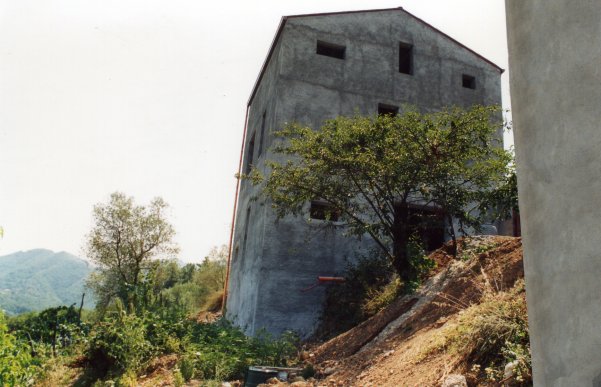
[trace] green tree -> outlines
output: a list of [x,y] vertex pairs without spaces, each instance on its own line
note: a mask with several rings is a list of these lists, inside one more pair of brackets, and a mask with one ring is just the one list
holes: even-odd
[[[279,217],[302,214],[305,210],[307,202],[318,199],[327,203],[326,220],[331,222],[341,215],[345,221],[347,234],[361,236],[368,234],[392,262],[394,268],[405,283],[415,280],[420,262],[413,262],[408,255],[408,244],[415,230],[410,224],[412,206],[428,206],[439,209],[446,217],[448,230],[455,239],[451,218],[457,219],[461,228],[468,226],[478,228],[484,219],[476,210],[480,202],[488,200],[490,191],[494,189],[505,175],[510,158],[497,135],[503,126],[495,120],[499,115],[499,108],[477,106],[467,110],[453,108],[434,113],[421,113],[412,108],[400,115],[340,117],[327,121],[319,131],[296,124],[288,125],[277,134],[284,139],[274,149],[279,161],[268,161],[266,176],[255,168],[249,176],[254,184],[263,184],[263,193],[270,202]],[[431,221],[425,215],[420,222]]]
[[225,282],[228,248],[225,244],[218,247],[213,247],[198,268],[198,269],[194,275],[193,280],[197,285],[207,287],[211,292],[222,291],[224,287]]
[[131,311],[142,306],[146,300],[142,296],[148,294],[145,278],[151,268],[153,259],[171,257],[179,251],[173,240],[175,230],[166,218],[167,204],[162,198],[156,198],[147,206],[135,205],[133,198],[117,192],[111,195],[108,203],[95,205],[93,212],[94,225],[86,240],[86,254],[98,267],[96,272],[89,278],[88,285],[98,297],[98,306],[103,309],[118,297]]

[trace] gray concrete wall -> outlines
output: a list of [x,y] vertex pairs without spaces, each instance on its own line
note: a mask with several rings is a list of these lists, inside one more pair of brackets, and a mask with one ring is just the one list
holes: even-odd
[[598,1],[538,0],[506,0],[511,90],[523,241],[527,296],[533,361],[534,380],[535,386],[601,386],[601,227],[601,93],[601,5]]
[[[267,133],[280,129],[288,122],[299,122],[318,129],[326,119],[342,115],[351,115],[356,111],[362,114],[376,114],[378,103],[400,106],[407,104],[414,105],[424,111],[434,111],[446,106],[457,105],[466,107],[475,104],[501,104],[500,72],[491,64],[400,10],[389,11],[289,18],[250,106],[247,141],[253,131],[259,132],[263,111],[267,112]],[[322,222],[315,220],[308,221],[308,216],[276,220],[270,206],[260,198],[258,189],[243,181],[241,188],[234,240],[234,251],[238,245],[239,253],[233,257],[227,315],[252,335],[263,326],[276,335],[286,329],[293,329],[305,336],[311,333],[317,324],[324,300],[325,286],[320,286],[306,292],[300,291],[315,283],[318,275],[341,275],[346,267],[346,262],[365,252],[372,245],[367,237],[362,242],[342,236],[343,226],[330,233],[321,233]],[[414,44],[414,73],[410,75],[398,73],[398,48],[401,41]],[[316,40],[347,46],[345,60],[316,55]],[[242,249],[246,212],[250,206],[251,213],[246,251],[242,254]],[[476,90],[461,87],[463,73],[476,77]],[[253,161],[260,169],[265,170],[264,160],[277,158],[268,151]],[[264,145],[267,149],[273,144],[274,136],[268,133]]]

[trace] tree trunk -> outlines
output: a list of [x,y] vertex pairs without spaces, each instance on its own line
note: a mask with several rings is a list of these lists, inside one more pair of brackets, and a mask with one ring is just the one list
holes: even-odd
[[81,320],[83,306],[84,304],[85,293],[86,292],[82,293],[81,303],[79,308],[78,315],[78,324],[81,325],[82,319]]
[[449,232],[453,243],[452,246],[452,253],[455,260],[457,257],[458,250],[456,233],[454,227],[453,222],[453,218],[449,213],[447,216],[447,220],[449,223]]
[[393,236],[393,265],[400,278],[404,283],[408,283],[414,279],[414,269],[409,261],[408,252],[409,228],[409,211],[407,203],[404,202],[394,206],[394,220],[392,232]]

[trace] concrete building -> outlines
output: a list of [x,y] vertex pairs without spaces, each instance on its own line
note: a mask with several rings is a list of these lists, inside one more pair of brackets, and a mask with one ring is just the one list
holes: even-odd
[[601,387],[601,234],[600,230],[601,208],[601,74],[599,64],[601,60],[601,3],[591,0],[578,1],[506,0],[506,6],[511,88],[520,209],[522,217],[523,247],[534,385],[544,387],[576,386]]
[[[264,161],[275,157],[269,150],[273,140],[273,131],[280,129],[288,122],[298,122],[318,129],[326,119],[358,112],[365,115],[398,111],[408,104],[416,106],[423,111],[435,111],[447,106],[491,105],[501,103],[500,76],[503,70],[478,54],[401,8],[291,16],[283,18],[249,99],[242,172],[249,172],[251,165],[264,169]],[[255,199],[260,192],[247,181],[240,184],[232,254],[227,316],[251,335],[263,328],[276,334],[290,328],[305,336],[311,333],[317,324],[324,299],[324,286],[316,287],[308,291],[301,291],[316,283],[316,276],[341,275],[346,266],[345,259],[351,259],[369,243],[351,240],[335,230],[324,234],[320,229],[320,221],[309,217],[319,218],[319,203],[307,204],[307,214],[303,217],[290,217],[277,221],[268,203]]]

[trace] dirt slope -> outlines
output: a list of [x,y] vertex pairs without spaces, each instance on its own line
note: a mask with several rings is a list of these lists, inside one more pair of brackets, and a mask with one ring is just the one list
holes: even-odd
[[480,301],[485,287],[501,290],[510,289],[518,279],[523,278],[521,239],[508,237],[479,237],[471,240],[470,246],[458,253],[465,259],[454,260],[442,249],[434,253],[433,257],[439,262],[439,271],[415,294],[401,298],[367,321],[314,349],[312,358],[321,378],[319,385],[364,386],[440,386],[445,376],[451,373],[462,373],[466,371],[458,358],[442,354],[421,359],[424,346],[436,332],[455,319],[460,311]]

